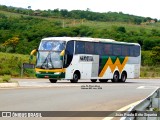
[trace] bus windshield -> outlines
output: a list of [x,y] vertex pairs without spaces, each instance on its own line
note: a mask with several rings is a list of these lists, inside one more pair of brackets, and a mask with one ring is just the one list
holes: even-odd
[[65,45],[65,41],[57,41],[53,40],[55,41],[49,40],[44,40],[40,43],[39,50],[47,50],[58,51],[62,51],[64,49]]
[[60,55],[61,51],[65,49],[65,42],[61,41],[42,41],[39,47],[39,49],[37,55],[37,61],[36,68],[49,69],[58,68],[62,68],[63,64],[63,62],[61,58],[60,60]]

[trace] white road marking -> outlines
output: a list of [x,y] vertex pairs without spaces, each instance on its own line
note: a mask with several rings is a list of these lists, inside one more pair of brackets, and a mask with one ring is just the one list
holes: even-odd
[[156,89],[160,87],[157,86],[141,86],[137,87],[137,89]]
[[[118,111],[125,111],[134,106],[141,102],[141,100],[136,102],[135,102],[128,105],[124,107],[117,110]],[[103,120],[111,120],[115,117],[104,117],[106,118],[102,119]],[[113,113],[108,116],[113,116],[114,113]],[[115,110],[115,112],[116,112],[116,111]]]
[[19,82],[20,87],[72,87],[83,86],[80,84],[60,84],[58,83],[54,84],[50,83],[38,82]]
[[0,88],[1,89],[17,89],[15,88]]
[[[135,102],[128,105],[124,107],[117,110],[118,111],[125,111],[134,106],[141,102],[142,100]],[[140,86],[135,89],[156,89],[160,87],[157,86]],[[115,117],[107,117],[102,120],[111,120]],[[113,113],[108,116],[112,116],[115,114]]]

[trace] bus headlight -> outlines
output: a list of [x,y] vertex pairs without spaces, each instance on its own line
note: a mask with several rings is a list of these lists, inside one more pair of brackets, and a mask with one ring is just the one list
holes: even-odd
[[53,74],[57,75],[61,74],[61,72],[56,72]]
[[40,74],[42,72],[36,71],[37,74]]

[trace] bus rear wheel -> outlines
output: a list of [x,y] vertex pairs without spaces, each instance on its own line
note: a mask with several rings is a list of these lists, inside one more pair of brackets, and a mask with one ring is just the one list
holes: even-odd
[[90,80],[94,83],[96,83],[97,79],[92,79]]
[[117,71],[116,70],[113,76],[113,79],[111,80],[114,84],[115,83],[119,82],[119,72]]
[[79,77],[78,73],[74,73],[73,75],[73,79],[69,81],[72,83],[77,83],[79,78]]
[[125,82],[127,78],[127,73],[125,72],[124,71],[121,75],[120,83],[121,82]]
[[48,80],[52,83],[56,83],[57,81],[57,79],[50,79]]

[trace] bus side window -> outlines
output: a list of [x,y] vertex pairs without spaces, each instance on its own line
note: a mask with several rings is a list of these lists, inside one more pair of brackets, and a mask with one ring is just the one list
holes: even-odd
[[74,51],[74,41],[68,41],[66,47],[64,59],[64,67],[68,67],[70,64],[72,60]]
[[104,54],[107,55],[112,55],[112,44],[104,44]]
[[113,55],[117,56],[121,55],[121,45],[114,44],[113,47]]
[[94,43],[92,42],[85,42],[85,54],[94,54]]
[[95,54],[100,55],[102,55],[103,49],[102,48],[103,44],[99,43],[95,43]]
[[129,46],[127,45],[122,45],[122,56],[129,56],[129,51],[130,53],[129,49]]
[[135,56],[136,57],[140,55],[140,46],[134,46],[135,52],[134,50],[135,54],[134,52]]
[[130,46],[130,56],[133,57],[134,57],[134,46]]
[[75,54],[84,54],[85,52],[84,46],[84,42],[78,41],[76,41],[76,43]]

